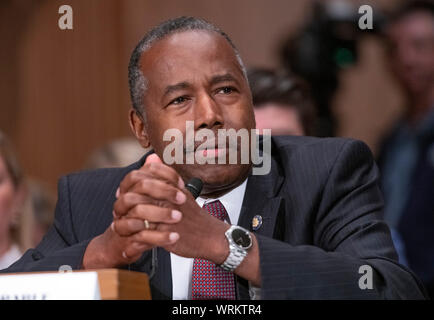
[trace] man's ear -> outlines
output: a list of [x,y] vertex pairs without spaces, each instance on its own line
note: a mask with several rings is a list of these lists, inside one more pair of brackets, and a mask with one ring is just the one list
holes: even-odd
[[150,147],[150,141],[147,132],[143,117],[136,110],[132,109],[131,109],[129,113],[129,119],[130,127],[132,131],[143,148],[147,148]]

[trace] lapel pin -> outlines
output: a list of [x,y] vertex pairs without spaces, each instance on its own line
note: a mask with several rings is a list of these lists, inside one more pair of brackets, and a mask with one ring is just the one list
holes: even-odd
[[255,215],[252,220],[252,229],[255,231],[259,229],[262,225],[262,216],[260,215]]

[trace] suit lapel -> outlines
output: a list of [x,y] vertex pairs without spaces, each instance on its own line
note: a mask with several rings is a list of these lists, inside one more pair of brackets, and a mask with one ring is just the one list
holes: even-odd
[[[273,236],[276,221],[283,197],[277,196],[284,180],[283,176],[280,173],[277,162],[273,159],[270,172],[266,175],[261,176],[257,175],[250,175],[248,181],[238,223],[241,226],[255,233],[270,237]],[[262,226],[257,230],[255,232],[252,228],[252,218],[259,214],[263,218]]]
[[[282,211],[283,198],[277,195],[283,183],[284,179],[280,172],[280,168],[274,157],[272,160],[271,171],[267,175],[257,176],[250,175],[248,181],[239,219],[238,224],[256,234],[268,237],[278,238],[279,234],[278,227],[276,230],[276,223]],[[248,282],[244,278],[237,277],[237,289],[239,299],[246,300],[250,299]],[[257,215],[262,217],[262,224],[257,230],[253,230],[252,225],[252,220]]]

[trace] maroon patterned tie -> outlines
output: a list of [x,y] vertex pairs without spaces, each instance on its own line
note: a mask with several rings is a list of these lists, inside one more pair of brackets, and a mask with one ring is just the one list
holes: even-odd
[[[215,299],[222,299],[235,300],[236,296],[235,291],[235,283],[234,274],[224,270],[213,263],[207,260],[195,258],[193,263],[192,282],[192,300]],[[227,213],[221,202],[219,200],[207,204],[202,207],[215,217],[223,221],[227,219]]]

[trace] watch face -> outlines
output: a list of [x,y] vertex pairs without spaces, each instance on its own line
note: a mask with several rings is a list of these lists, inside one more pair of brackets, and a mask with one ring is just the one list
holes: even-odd
[[248,249],[251,245],[251,240],[250,236],[247,232],[242,229],[238,228],[237,228],[232,231],[232,238],[235,243],[239,246],[245,249]]

